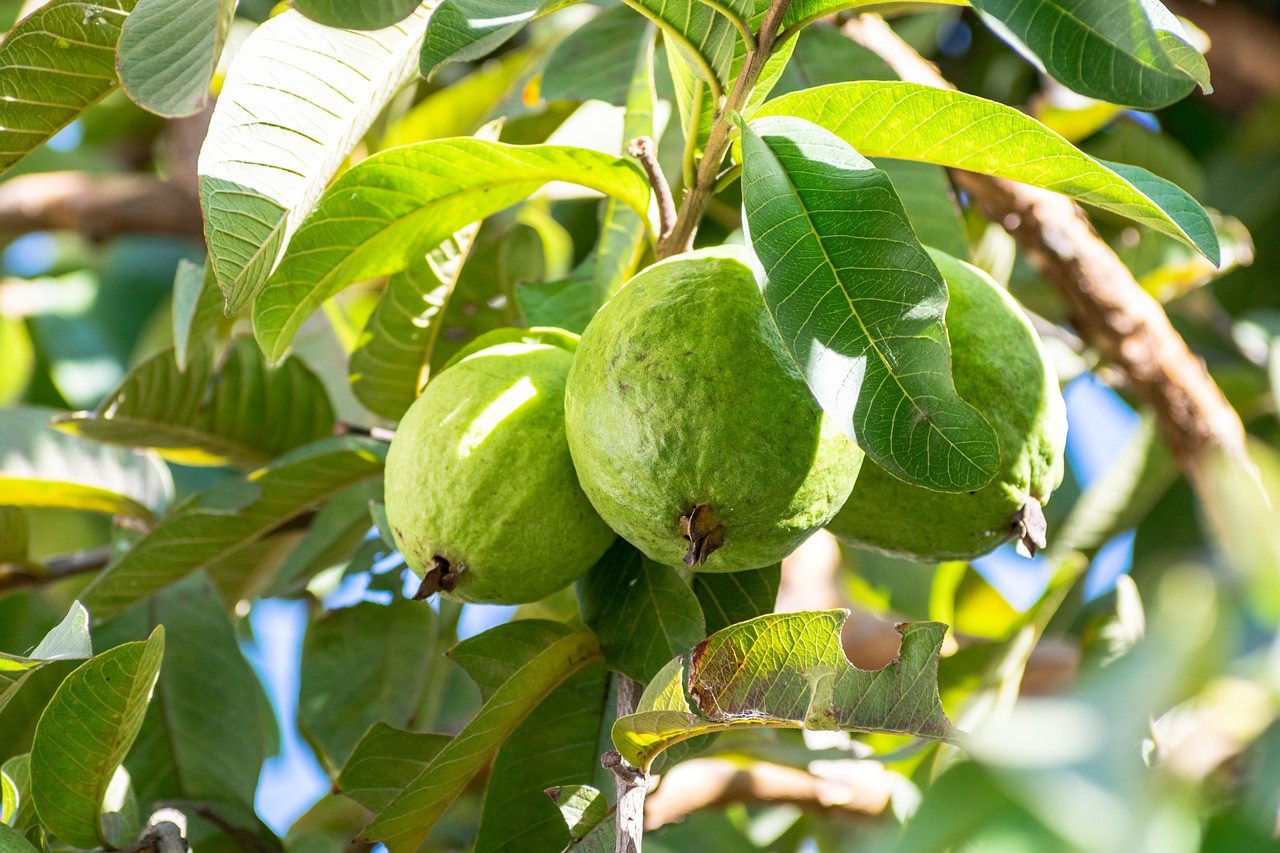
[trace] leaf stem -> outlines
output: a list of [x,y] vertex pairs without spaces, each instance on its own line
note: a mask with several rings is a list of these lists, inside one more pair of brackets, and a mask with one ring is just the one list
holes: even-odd
[[667,238],[658,242],[657,258],[662,259],[691,249],[698,222],[714,192],[721,165],[731,143],[732,116],[744,109],[766,62],[772,54],[779,29],[790,5],[790,0],[775,0],[768,9],[727,99],[719,107],[697,169],[695,182],[685,195],[680,206],[675,228]]

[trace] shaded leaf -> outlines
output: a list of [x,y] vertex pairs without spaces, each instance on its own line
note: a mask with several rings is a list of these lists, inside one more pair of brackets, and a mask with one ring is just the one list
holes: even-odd
[[1111,211],[1186,242],[1217,263],[1220,254],[1211,219],[1193,198],[1174,185],[1136,167],[1107,165],[1088,157],[1058,135],[1016,109],[964,93],[897,81],[872,81],[832,85],[786,95],[765,104],[753,117],[792,115],[825,127],[865,156],[915,160],[1007,178],[1063,193],[1082,203]]
[[382,810],[421,773],[451,739],[447,735],[402,731],[378,722],[363,736],[352,752],[338,777],[337,784],[342,793],[374,812]]
[[572,4],[576,0],[443,0],[437,7],[428,26],[420,54],[419,69],[422,76],[429,79],[445,63],[480,59],[506,42],[535,17]]
[[607,798],[597,789],[584,785],[566,785],[547,789],[546,793],[555,804],[560,812],[572,839],[578,841],[607,817],[609,809]]
[[29,526],[26,515],[19,507],[0,506],[0,564],[8,562],[23,562],[28,558],[29,535]]
[[325,440],[303,447],[244,477],[227,481],[180,504],[174,512],[110,565],[85,589],[85,602],[96,619],[104,620],[142,599],[197,570],[249,546],[274,529],[351,484],[381,474],[386,444],[351,438]]
[[77,660],[89,658],[93,652],[88,628],[89,618],[86,609],[77,601],[71,607],[61,622],[47,633],[35,649],[25,656],[19,656],[0,653],[0,711],[2,711],[31,674],[48,663],[57,660]]
[[[784,32],[789,32],[840,11],[883,3],[885,0],[794,0],[789,6],[784,17]],[[969,0],[923,0],[929,3],[964,6],[969,4]]]
[[564,853],[610,853],[616,849],[616,815],[612,810],[593,826],[579,839],[570,844]]
[[868,672],[853,667],[843,655],[840,632],[848,611],[824,611],[766,615],[715,633],[691,652],[676,659],[644,690],[636,713],[619,719],[612,730],[617,751],[633,766],[644,769],[667,747],[698,735],[737,728],[767,726],[821,730],[884,731],[949,741],[957,736],[942,710],[937,688],[937,665],[946,626],[935,622],[902,623],[897,626],[903,640],[899,657],[882,669]]
[[384,809],[363,833],[364,838],[382,841],[392,853],[415,850],[451,803],[457,798],[468,781],[486,765],[494,753],[528,715],[560,684],[600,654],[594,638],[586,634],[574,634],[557,640],[518,670],[495,691],[476,716],[430,763],[415,780]]
[[261,465],[283,453],[333,434],[334,413],[321,380],[297,358],[288,358],[275,367],[268,367],[251,337],[237,339],[220,365],[215,363],[212,352],[203,352],[184,371],[178,366],[175,350],[166,350],[137,366],[92,413],[80,413],[57,420],[59,429],[101,442],[153,449],[172,461],[186,465]]
[[0,853],[39,853],[36,848],[22,833],[10,826],[0,823]]
[[652,28],[642,16],[626,5],[605,10],[572,32],[556,46],[547,61],[541,84],[540,95],[547,101],[595,99],[618,106],[626,106],[636,68],[636,55],[652,50],[644,46],[652,40]]
[[28,752],[5,760],[0,767],[0,824],[21,829],[28,827],[34,815],[34,810],[30,801],[30,757]]
[[1209,93],[1209,68],[1203,56],[1192,46],[1180,22],[1157,0],[1076,0],[1068,4],[1055,0],[971,0],[987,21],[998,22],[992,29],[1023,52],[1032,54],[1055,79],[1077,92],[1104,101],[1144,109],[1162,108],[1187,96],[1198,83]]
[[713,633],[737,623],[773,612],[781,581],[781,565],[775,565],[759,569],[736,572],[694,572],[692,587],[706,619],[706,632]]
[[403,270],[416,256],[436,246],[463,227],[519,201],[550,181],[568,181],[620,198],[638,212],[647,213],[649,186],[636,164],[590,150],[550,145],[516,146],[480,139],[443,139],[387,150],[363,161],[335,181],[292,242],[289,252],[254,304],[254,330],[263,349],[272,360],[279,360],[299,326],[322,303],[350,283]]
[[311,19],[329,26],[360,30],[375,30],[389,27],[404,20],[418,7],[420,0],[364,0],[354,3],[341,0],[294,0],[294,8]]
[[165,509],[172,497],[173,485],[168,469],[154,453],[108,447],[60,432],[48,425],[51,419],[65,413],[38,407],[15,407],[0,410],[0,492],[7,503],[20,506],[71,508],[127,516],[148,521]]
[[223,319],[223,299],[209,263],[197,265],[180,258],[175,275],[173,293],[173,327],[175,360],[180,370],[185,370],[190,360],[206,348],[211,348]]
[[0,43],[0,173],[8,169],[116,88],[115,48],[123,25],[136,0],[101,0],[90,5],[78,0],[50,0],[19,21]]
[[464,669],[479,688],[482,700],[487,702],[496,691],[521,668],[554,643],[573,634],[572,630],[565,624],[543,619],[520,619],[501,624],[457,644],[448,653],[449,657]]
[[258,26],[238,50],[220,94],[199,159],[200,190],[210,261],[226,298],[228,313],[238,313],[263,286],[297,227],[384,105],[413,75],[413,60],[430,12],[422,8],[397,26],[371,33],[337,29],[318,24],[295,11],[287,11]]
[[611,668],[642,684],[647,683],[672,657],[686,652],[706,636],[702,612],[697,597],[674,569],[649,560],[633,546],[619,538],[579,582],[578,595],[583,621],[597,634],[606,663]]
[[303,642],[298,711],[298,727],[327,765],[336,769],[345,763],[364,734],[377,722],[403,728],[412,725],[430,669],[447,664],[433,642],[435,619],[433,610],[425,604],[396,595],[389,606],[366,601],[326,613],[310,623]]
[[[379,480],[369,480],[350,487],[338,493],[318,511],[304,538],[289,554],[272,580],[270,595],[284,595],[297,592],[319,572],[348,558],[366,537],[374,523],[370,513],[370,505],[382,506],[383,483]],[[384,542],[389,550],[395,550],[394,542]]]
[[921,243],[959,258],[968,258],[969,248],[958,206],[952,194],[952,188],[944,169],[932,164],[902,160],[884,159],[876,163],[890,178],[895,191],[902,203],[912,227]]
[[108,791],[141,726],[164,652],[164,629],[158,626],[146,642],[130,643],[108,650],[80,666],[61,684],[39,720],[31,753],[32,798],[42,826],[63,841],[84,848],[115,845],[100,817]]
[[827,130],[797,118],[768,118],[744,127],[742,195],[751,243],[766,272],[765,301],[788,348],[822,407],[880,466],[901,479],[941,491],[974,490],[989,482],[999,467],[1000,454],[994,431],[978,412],[958,397],[951,379],[950,350],[943,322],[947,298],[945,281],[914,234],[888,176]]
[[[775,97],[818,86],[855,80],[892,80],[898,77],[882,58],[872,51],[856,43],[831,24],[822,23],[809,26],[799,35],[792,56],[771,92],[771,96]],[[788,10],[795,10],[799,7],[794,1]]]
[[116,50],[120,83],[131,99],[151,112],[170,117],[190,115],[198,111],[208,98],[211,81],[234,14],[235,0],[137,0],[133,11],[124,23]]

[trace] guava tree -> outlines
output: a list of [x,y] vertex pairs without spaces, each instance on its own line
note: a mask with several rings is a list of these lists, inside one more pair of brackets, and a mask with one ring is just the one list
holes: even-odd
[[[1280,789],[1280,540],[1276,516],[1280,309],[1261,238],[1280,229],[1280,133],[1268,75],[1233,59],[1232,45],[1280,63],[1280,29],[1257,10],[1141,0],[946,0],[910,4],[831,0],[428,1],[7,0],[0,63],[0,562],[0,853],[66,850],[624,850],[938,850],[993,845],[1019,850],[1257,850],[1275,845]],[[283,612],[305,619],[299,663],[268,659]],[[1220,43],[1231,91],[1214,102],[1205,47]],[[283,750],[310,750],[316,766],[292,777],[270,769]],[[1132,572],[1115,577],[1116,543],[1130,542]],[[1101,465],[1087,451],[1116,443],[1120,423],[1126,443]],[[1068,383],[1080,437],[1068,461]]]

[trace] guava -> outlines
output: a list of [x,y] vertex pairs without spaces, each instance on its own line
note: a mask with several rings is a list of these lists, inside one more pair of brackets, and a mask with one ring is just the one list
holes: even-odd
[[565,436],[564,388],[572,362],[574,335],[533,330],[524,334],[497,329],[431,380],[400,422],[388,452],[385,477],[385,508],[392,535],[409,565],[425,576],[419,598],[439,591],[460,601],[505,604],[535,602],[572,582],[601,557],[615,538],[578,485]]
[[739,571],[775,564],[832,517],[852,490],[864,454],[824,415],[784,345],[764,302],[748,257],[736,246],[687,253],[653,265],[634,277],[596,314],[583,333],[567,385],[566,422],[569,445],[582,487],[598,512],[612,528],[656,562],[708,571]]
[[869,461],[852,495],[827,528],[846,543],[922,562],[979,557],[1013,538],[1027,555],[1045,546],[1045,524],[1042,506],[1062,480],[1067,426],[1065,408],[1055,371],[1025,313],[1008,293],[977,268],[939,253],[931,253],[947,283],[950,297],[945,317],[951,345],[953,381],[960,397],[979,410],[995,430],[1001,454],[1001,468],[991,482],[976,491],[944,493],[902,482]]

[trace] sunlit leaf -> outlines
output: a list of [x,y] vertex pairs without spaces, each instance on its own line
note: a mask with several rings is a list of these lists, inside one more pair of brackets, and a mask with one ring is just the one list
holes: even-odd
[[96,619],[106,619],[145,597],[245,547],[344,488],[381,473],[386,444],[352,438],[330,439],[305,446],[242,478],[233,479],[183,501],[174,512],[105,569],[84,592],[85,602]]
[[32,673],[51,661],[87,659],[93,654],[88,628],[89,622],[88,613],[79,602],[75,602],[61,622],[47,633],[35,649],[25,656],[19,656],[0,653],[0,711],[2,711]]
[[116,50],[120,82],[129,97],[148,110],[164,116],[184,116],[197,112],[206,101],[214,72],[234,14],[235,0],[137,0],[134,10],[125,21]]
[[1094,161],[1055,133],[1014,108],[959,92],[893,80],[837,84],[785,95],[764,105],[753,117],[789,115],[809,120],[831,131],[868,158],[886,157],[919,161],[988,174],[1043,187],[1131,219],[1186,242],[1217,263],[1220,251],[1210,218],[1194,199],[1176,186],[1139,168]]
[[7,759],[0,767],[0,825],[22,829],[29,825],[34,815],[34,809],[30,801],[30,761],[29,752]]
[[993,430],[977,411],[959,398],[951,381],[950,352],[943,322],[947,296],[945,282],[925,250],[918,243],[887,175],[829,132],[804,120],[772,117],[743,128],[743,200],[752,247],[766,270],[765,300],[787,346],[822,407],[882,468],[905,480],[941,491],[975,490],[987,483],[998,469],[1000,454]]
[[0,44],[0,173],[41,145],[116,87],[115,49],[122,27],[136,0],[103,0],[89,5],[80,0],[48,0],[16,24]]
[[123,515],[147,521],[164,510],[171,499],[173,488],[169,471],[154,453],[113,448],[59,432],[48,423],[62,412],[34,407],[15,407],[0,410],[0,493],[6,503],[21,506],[68,508]]
[[407,18],[419,4],[421,0],[362,0],[354,3],[341,0],[295,0],[293,7],[311,19],[329,26],[360,30],[377,30],[397,24]]
[[183,372],[177,364],[175,350],[167,350],[138,365],[95,410],[57,420],[60,429],[101,442],[156,450],[166,458],[184,465],[261,465],[290,450],[333,434],[334,414],[321,380],[297,358],[287,359],[275,367],[268,367],[251,337],[238,338],[221,364],[215,364],[212,351],[203,352]]
[[922,738],[950,740],[958,735],[941,709],[937,688],[937,665],[946,626],[934,622],[902,623],[897,627],[903,641],[898,658],[882,669],[868,672],[853,667],[844,656],[839,635],[848,611],[824,611],[766,615],[715,633],[692,651],[672,661],[644,691],[636,713],[620,718],[613,728],[613,740],[619,752],[632,765],[645,770],[662,750],[692,737],[717,731],[764,726],[826,730],[879,731],[909,734]]
[[39,720],[31,753],[32,798],[42,826],[62,840],[82,848],[113,847],[119,840],[110,837],[101,816],[108,791],[141,726],[164,653],[164,629],[158,626],[146,642],[127,643],[97,655],[70,674],[58,689]]
[[550,145],[518,146],[478,139],[444,139],[388,150],[362,161],[332,184],[292,243],[288,253],[254,304],[254,331],[270,359],[279,360],[299,326],[321,303],[355,281],[395,273],[463,227],[519,201],[550,181],[569,181],[621,199],[638,212],[647,213],[649,186],[638,166],[632,162],[585,149]]
[[287,11],[259,26],[238,50],[220,94],[199,159],[200,191],[211,262],[231,313],[238,313],[263,286],[297,227],[384,105],[414,74],[414,60],[429,14],[425,7],[395,26],[372,33],[343,30],[317,24],[295,11]]
[[363,837],[384,842],[391,853],[400,853],[415,850],[451,803],[461,794],[463,788],[488,762],[494,753],[519,725],[556,687],[600,655],[592,635],[574,634],[556,641],[518,670],[495,691],[475,718],[435,757],[415,780],[386,807],[364,831]]
[[607,817],[609,806],[607,800],[601,791],[589,786],[579,785],[565,785],[548,789],[546,793],[558,808],[573,840],[578,841]]

